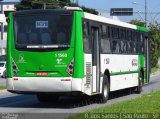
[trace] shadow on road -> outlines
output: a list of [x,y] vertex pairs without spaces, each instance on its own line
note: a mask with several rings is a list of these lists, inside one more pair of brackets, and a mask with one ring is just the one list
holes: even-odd
[[[14,96],[5,98],[0,98],[0,107],[18,108],[41,108],[64,109],[68,109],[72,108],[83,107],[88,105],[100,103],[100,102],[101,101],[94,97],[82,96],[64,96],[60,97],[60,98],[57,102],[43,103],[38,102],[38,101],[35,95],[16,95],[18,96]],[[109,100],[111,100],[115,98],[120,98],[124,96],[126,96],[134,92],[130,91],[132,90],[126,89],[128,90],[123,90],[110,93],[110,97]]]

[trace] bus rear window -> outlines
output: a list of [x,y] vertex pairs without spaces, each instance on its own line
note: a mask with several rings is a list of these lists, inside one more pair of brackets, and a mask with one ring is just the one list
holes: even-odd
[[72,24],[72,15],[66,14],[62,15],[58,14],[28,14],[24,15],[16,15],[14,18],[15,39],[15,44],[16,48],[37,48],[41,47],[46,48],[50,48],[69,47],[70,45],[71,36]]

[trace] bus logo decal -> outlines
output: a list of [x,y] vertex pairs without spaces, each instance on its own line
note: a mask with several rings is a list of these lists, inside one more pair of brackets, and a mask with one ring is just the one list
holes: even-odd
[[19,54],[19,58],[18,62],[21,63],[25,63],[24,56],[23,54]]
[[57,64],[62,64],[62,59],[57,59]]
[[104,59],[104,64],[110,64],[110,60],[111,59],[108,58]]
[[138,63],[137,59],[133,59],[132,62],[132,66],[138,66]]
[[36,21],[36,28],[48,28],[48,21]]

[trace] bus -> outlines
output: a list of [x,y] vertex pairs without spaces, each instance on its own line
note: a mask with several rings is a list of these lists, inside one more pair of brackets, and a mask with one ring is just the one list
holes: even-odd
[[84,11],[80,9],[67,7],[66,9],[27,10],[14,12],[9,14],[8,21],[9,25],[8,28],[7,51],[7,89],[9,92],[21,94],[35,94],[40,102],[57,100],[61,95],[87,95],[90,97],[98,97],[104,104],[108,99],[109,93],[114,91],[131,88],[135,89],[137,93],[141,93],[143,85],[149,83],[150,66],[149,63],[149,50],[148,29],[144,27],[141,27],[127,23],[84,12]]

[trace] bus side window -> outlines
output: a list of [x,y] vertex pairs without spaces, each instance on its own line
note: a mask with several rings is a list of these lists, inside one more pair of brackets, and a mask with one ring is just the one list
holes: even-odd
[[83,24],[83,38],[84,52],[87,53],[91,53],[91,49],[89,35],[89,23],[84,21]]
[[102,53],[111,53],[111,50],[109,36],[109,31],[107,30],[109,30],[107,26],[106,25],[102,25],[101,30],[102,31],[101,34],[101,49]]
[[131,46],[131,45],[129,41],[127,41],[127,54],[131,54],[131,49],[132,51]]
[[120,50],[122,54],[128,53],[127,52],[127,48],[126,35],[126,30],[124,29],[120,29]]
[[140,43],[139,41],[140,45],[140,53],[143,54],[144,54],[144,37],[143,33],[140,33]]
[[112,40],[112,52],[115,53],[120,53],[119,50],[120,50],[119,43],[117,40]]
[[113,26],[112,28],[111,26],[111,33],[112,33],[111,37],[112,35],[111,39],[113,40],[111,40],[112,44],[112,53],[120,53],[120,46],[119,41],[120,43],[119,33],[119,29]]

